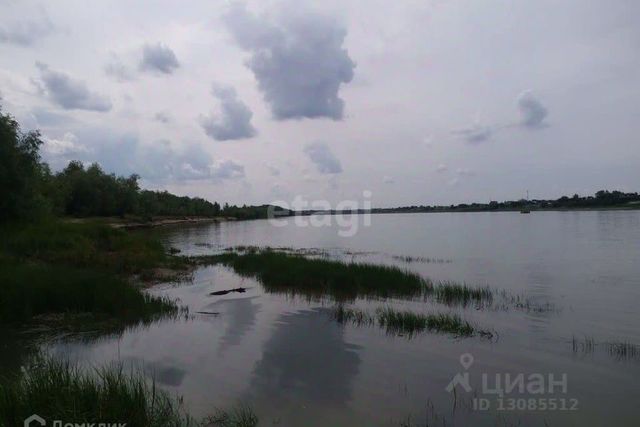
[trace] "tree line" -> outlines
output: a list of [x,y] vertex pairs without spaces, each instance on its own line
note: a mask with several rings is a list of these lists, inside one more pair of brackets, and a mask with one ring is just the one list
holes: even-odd
[[166,191],[141,190],[139,183],[140,177],[135,174],[125,177],[105,172],[96,162],[87,167],[78,161],[72,161],[62,170],[56,173],[52,172],[48,164],[42,161],[39,150],[43,143],[39,131],[22,132],[19,123],[10,115],[0,111],[0,222],[20,220],[30,220],[51,215],[80,217],[132,215],[150,219],[157,216],[223,216],[241,219],[266,218],[268,206],[234,206],[212,202],[196,197],[177,196]]

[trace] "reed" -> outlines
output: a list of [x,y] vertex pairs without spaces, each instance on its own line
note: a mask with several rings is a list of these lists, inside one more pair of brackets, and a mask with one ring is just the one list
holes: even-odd
[[180,309],[174,302],[162,297],[153,296],[131,285],[123,279],[109,273],[60,265],[41,264],[24,262],[20,263],[0,261],[0,320],[6,324],[26,322],[37,316],[51,313],[68,314],[90,313],[96,317],[117,318],[124,320],[149,320],[178,313]]
[[389,335],[412,337],[423,332],[446,333],[459,337],[468,337],[476,334],[486,337],[492,337],[492,332],[477,329],[468,322],[461,319],[457,314],[426,314],[407,311],[400,311],[389,307],[377,309],[374,315],[356,308],[350,308],[339,305],[332,309],[331,314],[332,318],[340,323],[349,323],[359,326],[369,326],[376,325],[384,329]]
[[257,425],[258,419],[247,406],[229,411],[217,411],[215,415],[202,420],[197,420],[186,413],[183,406],[183,399],[178,396],[172,396],[157,387],[154,381],[147,380],[142,371],[126,371],[122,364],[115,363],[101,368],[84,370],[66,361],[37,356],[23,372],[12,377],[5,377],[0,380],[0,425],[13,426],[22,425],[25,419],[35,413],[49,421],[57,420],[74,424],[125,423],[130,427],[172,427],[185,426],[252,427]]
[[255,277],[262,283],[266,291],[317,298],[330,297],[338,301],[352,301],[359,297],[398,298],[433,298],[438,302],[448,305],[466,305],[472,303],[479,305],[490,304],[493,297],[492,292],[488,287],[476,288],[452,282],[442,282],[435,286],[432,282],[416,273],[392,266],[340,261],[327,259],[310,258],[296,254],[267,249],[252,249],[246,252],[226,251],[222,254],[192,258],[191,261],[203,264],[221,263],[230,267],[237,273],[246,277]]

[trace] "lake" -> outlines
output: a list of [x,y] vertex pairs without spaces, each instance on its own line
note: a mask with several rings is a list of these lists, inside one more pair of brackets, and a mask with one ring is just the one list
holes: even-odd
[[[584,212],[476,213],[385,214],[372,216],[370,226],[364,226],[364,217],[353,237],[342,237],[337,221],[322,227],[299,227],[293,221],[277,227],[265,219],[168,228],[161,231],[167,244],[187,254],[209,254],[237,244],[322,250],[328,258],[397,265],[436,281],[450,281],[491,287],[497,296],[492,307],[455,307],[417,300],[357,300],[351,305],[363,308],[390,306],[419,312],[454,313],[495,333],[492,339],[423,332],[413,337],[392,335],[377,327],[337,323],[330,315],[332,301],[267,293],[256,280],[239,276],[224,266],[203,267],[195,271],[191,282],[158,286],[150,291],[178,299],[191,310],[188,318],[166,321],[95,340],[57,341],[46,345],[51,353],[95,365],[115,360],[143,367],[163,388],[183,396],[190,412],[198,416],[239,403],[252,407],[264,425],[301,426],[496,425],[626,426],[639,425],[640,373],[640,211],[590,211]],[[246,292],[210,297],[211,291],[248,287]],[[455,377],[459,380],[449,392],[447,387]]]

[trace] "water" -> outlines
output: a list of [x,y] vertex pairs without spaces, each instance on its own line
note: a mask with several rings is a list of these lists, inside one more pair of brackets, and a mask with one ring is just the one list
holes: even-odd
[[[333,304],[264,293],[257,281],[241,278],[222,266],[197,269],[192,283],[160,287],[151,291],[179,299],[194,311],[211,311],[219,315],[196,315],[191,319],[164,322],[95,341],[54,342],[49,351],[95,365],[116,359],[142,366],[167,390],[184,395],[189,411],[198,416],[241,402],[254,408],[263,425],[308,426],[396,425],[410,417],[416,425],[557,425],[640,425],[637,404],[640,394],[640,357],[617,357],[609,352],[606,343],[627,342],[640,346],[640,211],[604,211],[590,212],[478,213],[394,214],[373,216],[371,227],[361,227],[350,239],[338,235],[339,227],[275,227],[266,221],[233,222],[166,229],[166,243],[188,254],[206,254],[227,246],[244,245],[326,249],[335,257],[403,266],[433,279],[485,285],[529,298],[535,304],[550,304],[547,310],[453,308],[418,302],[357,301],[359,307],[390,304],[417,311],[458,311],[464,318],[497,332],[497,339],[463,338],[425,333],[412,339],[388,335],[378,328],[336,324],[327,313]],[[482,387],[482,375],[488,375],[489,387],[507,374],[539,374],[559,380],[566,374],[567,392],[557,385],[551,394],[508,393],[502,401]],[[454,395],[444,390],[455,375],[468,371],[471,393],[458,386]],[[212,297],[207,293],[242,286],[251,288],[246,293]],[[444,262],[402,262],[393,255],[433,258]],[[489,400],[490,410],[473,409],[473,397]],[[596,341],[594,351],[585,351],[579,345],[587,337]],[[511,404],[520,406],[522,399],[535,399],[530,408],[507,410]],[[460,355],[471,353],[474,362],[465,369],[460,362]],[[554,405],[568,410],[548,410]],[[579,341],[575,352],[572,337]]]

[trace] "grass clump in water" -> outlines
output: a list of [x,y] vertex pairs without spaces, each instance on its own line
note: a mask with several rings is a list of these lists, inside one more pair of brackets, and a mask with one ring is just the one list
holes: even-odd
[[625,360],[640,359],[640,346],[634,344],[630,342],[625,341],[605,342],[597,343],[594,338],[585,336],[584,339],[578,339],[574,336],[572,339],[572,353],[593,354],[597,348],[602,348],[612,357],[620,361]]
[[400,334],[406,334],[411,337],[420,332],[427,331],[449,333],[458,336],[472,336],[475,330],[471,324],[466,321],[462,320],[459,316],[450,314],[424,314],[407,311],[399,311],[389,308],[379,309],[376,313],[377,319],[380,326],[386,329],[388,333],[399,335]]
[[83,370],[65,361],[39,357],[20,376],[3,379],[0,383],[0,425],[13,426],[22,425],[25,419],[35,413],[49,422],[60,420],[64,423],[80,424],[85,423],[125,423],[129,427],[163,427],[192,426],[252,427],[257,425],[258,419],[249,408],[235,409],[229,412],[218,411],[215,416],[201,421],[189,416],[184,410],[181,397],[173,397],[147,380],[141,371],[126,372],[121,364],[115,364],[90,371]]
[[328,296],[340,301],[354,300],[358,297],[405,298],[421,297],[425,299],[434,298],[437,302],[448,305],[467,305],[473,303],[480,307],[492,303],[493,293],[489,287],[478,288],[452,282],[442,282],[434,286],[432,282],[416,273],[393,266],[348,262],[326,259],[310,258],[306,256],[269,249],[252,247],[249,251],[244,246],[239,254],[232,249],[218,255],[195,257],[195,262],[206,263],[221,263],[231,267],[238,274],[248,277],[256,277],[263,285],[268,292],[288,293],[293,295],[302,294],[311,297],[319,297]]
[[423,332],[447,333],[461,337],[469,337],[475,334],[491,338],[492,333],[484,330],[478,330],[468,322],[461,319],[457,314],[427,314],[396,310],[390,307],[377,309],[374,316],[362,310],[354,308],[347,308],[341,305],[333,308],[331,316],[340,323],[351,323],[357,326],[366,326],[377,325],[392,335],[412,337]]
[[396,267],[359,263],[351,263],[322,259],[310,259],[302,256],[267,250],[241,254],[227,253],[210,257],[199,258],[201,262],[219,262],[229,266],[242,276],[255,277],[261,282],[267,291],[294,294],[300,293],[310,296],[329,296],[339,300],[352,300],[360,296],[393,297],[414,297],[422,294],[431,283],[419,275]]
[[441,282],[432,289],[438,302],[449,305],[459,304],[465,306],[471,303],[484,304],[491,303],[493,297],[493,293],[489,287],[472,287],[462,284],[451,282]]

